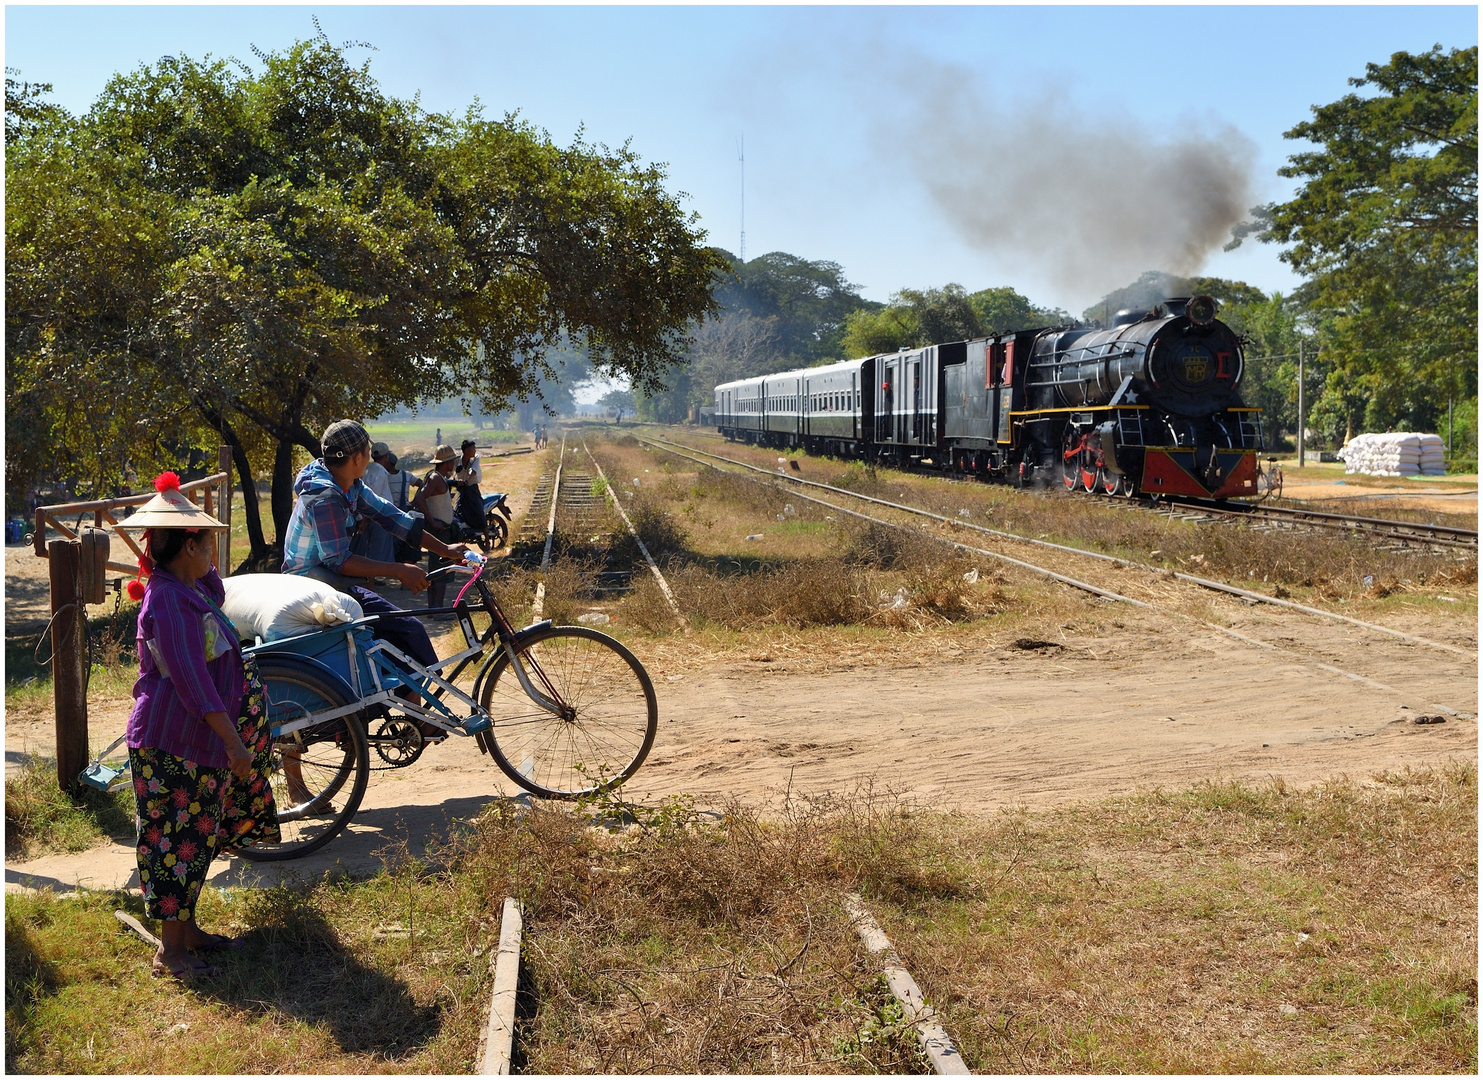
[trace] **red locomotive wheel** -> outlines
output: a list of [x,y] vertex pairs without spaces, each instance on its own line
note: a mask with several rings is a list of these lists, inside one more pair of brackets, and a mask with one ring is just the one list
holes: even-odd
[[1068,491],[1075,492],[1081,487],[1086,487],[1084,475],[1084,438],[1073,428],[1067,427],[1063,443],[1062,474],[1063,480]]
[[1126,486],[1126,478],[1121,474],[1111,472],[1105,466],[1099,470],[1098,479],[1101,489],[1108,495],[1118,495],[1124,493]]

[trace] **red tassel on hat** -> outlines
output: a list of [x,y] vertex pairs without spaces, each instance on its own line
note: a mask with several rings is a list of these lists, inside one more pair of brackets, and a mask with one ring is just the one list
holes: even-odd
[[[151,575],[154,567],[152,556],[152,530],[145,530],[143,537],[145,545],[145,554],[140,555],[138,559],[139,570],[134,581],[127,583],[126,592],[130,599],[137,601],[142,600],[145,594],[145,587],[140,579]],[[159,485],[169,477],[178,486],[178,476],[171,471],[161,475],[156,481],[156,486],[161,491],[166,490]]]
[[179,490],[181,481],[178,474],[173,471],[164,471],[154,480],[154,486],[157,492],[163,493],[167,490]]

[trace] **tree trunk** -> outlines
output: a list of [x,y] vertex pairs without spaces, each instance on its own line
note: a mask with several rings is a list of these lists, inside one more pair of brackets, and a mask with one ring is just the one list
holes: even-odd
[[[203,404],[198,403],[204,417],[210,425],[231,448],[233,460],[244,495],[244,506],[246,526],[250,544],[250,551],[245,561],[238,569],[246,567],[258,567],[268,562],[271,552],[263,532],[259,505],[256,495],[256,485],[247,453],[233,427],[223,414]],[[234,572],[232,567],[226,567],[227,574]]]
[[232,454],[244,495],[245,522],[250,542],[250,550],[246,561],[247,565],[258,566],[270,557],[270,550],[263,531],[256,485],[245,450],[238,442],[231,442]]
[[279,438],[276,445],[271,494],[271,510],[279,545],[283,544],[293,506],[293,455],[295,442]]

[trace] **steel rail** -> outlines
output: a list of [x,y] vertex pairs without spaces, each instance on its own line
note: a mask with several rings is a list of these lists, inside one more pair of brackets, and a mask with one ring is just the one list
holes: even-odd
[[1477,652],[1429,640],[1386,627],[1203,578],[1134,561],[990,528],[916,508],[856,493],[845,489],[769,471],[760,467],[693,448],[684,447],[697,453],[772,476],[778,476],[792,483],[815,487],[942,522],[957,528],[965,528],[1017,542],[1040,546],[1118,565],[1165,574],[1211,590],[1320,617],[1343,622],[1412,643],[1476,659]]
[[[1165,496],[1158,496],[1163,504],[1196,506],[1204,512],[1234,517],[1252,515],[1301,520],[1316,527],[1365,531],[1426,544],[1477,549],[1479,531],[1453,527],[1290,507],[1281,507],[1268,504],[1259,506],[1224,500],[1212,500],[1191,496]],[[1053,411],[1069,412],[1116,408],[1112,406],[1084,406]],[[949,469],[938,467],[934,471],[946,475]],[[722,438],[708,433],[695,433],[710,438]],[[1034,385],[1061,385],[1055,382]]]
[[1427,523],[1378,518],[1283,506],[1230,503],[1219,505],[1196,497],[1172,496],[1161,500],[1172,505],[1193,506],[1205,512],[1240,518],[1251,517],[1294,520],[1320,527],[1344,530],[1357,530],[1421,542],[1477,549],[1479,531]]
[[692,634],[692,628],[688,620],[681,610],[675,597],[668,583],[644,541],[640,538],[628,515],[622,506],[613,487],[609,482],[600,464],[590,450],[584,437],[581,442],[582,448],[598,472],[598,476],[602,480],[607,498],[620,516],[626,529],[637,545],[664,596],[686,635]]
[[[1279,652],[1277,646],[1179,611],[1142,601],[1074,579],[1039,566],[990,550],[978,548],[927,533],[928,538],[960,550],[993,558],[1027,569],[1037,574],[1107,599],[1193,622],[1197,625],[1224,635],[1248,645],[1271,652]],[[1367,685],[1389,693],[1404,693],[1397,688],[1362,675],[1319,661],[1298,661],[1299,666],[1305,666]],[[798,491],[796,497],[859,519],[899,529],[906,530],[906,526],[852,510]],[[722,472],[721,468],[709,462],[699,460],[672,448],[656,442],[651,442],[660,449]],[[1473,718],[1474,714],[1466,713],[1435,703],[1430,703],[1427,707],[1461,718]],[[743,462],[736,462],[716,455],[706,454],[706,456],[742,465],[749,469],[772,476],[777,475]],[[641,443],[651,441],[640,438]],[[760,480],[748,478],[760,484]],[[1074,552],[1078,549],[1065,549]]]
[[532,608],[533,620],[538,621],[542,618],[545,593],[545,575],[549,569],[554,538],[557,506],[560,495],[562,475],[564,468],[566,441],[566,432],[563,433],[558,466],[554,477],[550,503],[550,508],[539,578]]

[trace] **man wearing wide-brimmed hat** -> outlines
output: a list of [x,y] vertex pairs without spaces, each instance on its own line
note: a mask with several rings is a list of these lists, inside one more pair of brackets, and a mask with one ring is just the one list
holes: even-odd
[[[449,444],[440,444],[435,447],[432,458],[433,468],[426,474],[413,506],[425,516],[427,530],[445,540],[452,540],[457,534],[453,526],[454,512],[452,500],[453,476],[458,455]],[[441,577],[433,582],[429,590],[429,607],[442,607],[447,584]],[[435,558],[429,558],[430,570],[435,570],[446,564]]]
[[[375,522],[413,548],[421,548],[451,561],[461,561],[469,549],[462,544],[449,545],[426,529],[421,514],[404,512],[371,491],[361,479],[371,459],[372,445],[365,427],[347,418],[331,424],[322,438],[323,456],[303,467],[293,485],[298,498],[285,534],[283,572],[314,577],[356,597],[367,615],[399,610],[367,587],[375,577],[393,577],[415,593],[428,588],[427,574],[416,564],[375,560],[351,553],[351,538],[360,520]],[[424,665],[436,664],[437,657],[427,633],[414,616],[384,617],[371,624],[372,632]]]

